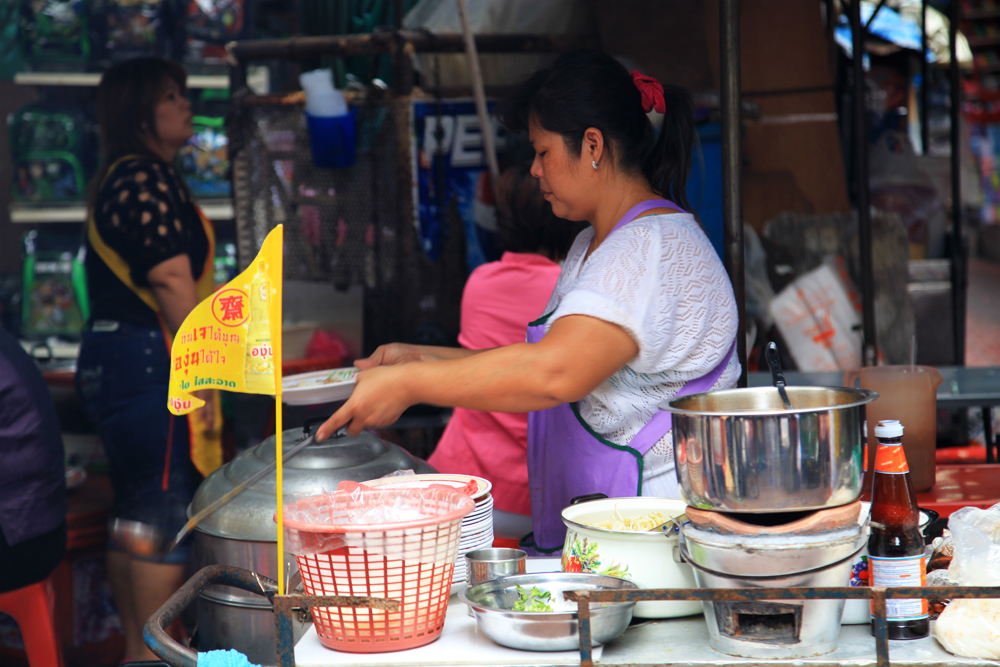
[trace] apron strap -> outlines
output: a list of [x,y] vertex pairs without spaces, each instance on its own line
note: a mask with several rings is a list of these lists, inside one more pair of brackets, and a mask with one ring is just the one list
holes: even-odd
[[[629,443],[629,447],[645,454],[672,429],[672,414],[664,410],[658,410],[646,424],[632,439]],[[735,351],[736,344],[735,339],[727,354],[723,357],[722,361],[707,374],[689,381],[675,394],[674,398],[707,391],[717,382],[728,365]]]
[[655,199],[639,203],[630,209],[613,228],[609,234],[613,233],[619,228],[633,221],[636,217],[649,210],[660,208],[671,208],[683,211],[681,207],[671,201],[663,199]]
[[[116,251],[104,242],[98,231],[93,210],[90,210],[87,223],[87,236],[90,245],[101,259],[126,287],[136,295],[160,317],[160,308],[155,296],[150,288],[137,286],[132,279],[130,266]],[[208,242],[208,250],[204,266],[200,276],[196,283],[196,290],[199,301],[208,298],[215,291],[214,270],[214,262],[216,241],[214,227],[198,206],[194,205]],[[115,169],[125,161],[141,157],[137,155],[127,155],[114,162],[108,170],[100,186],[101,188]],[[164,325],[164,332],[169,348],[173,338]]]

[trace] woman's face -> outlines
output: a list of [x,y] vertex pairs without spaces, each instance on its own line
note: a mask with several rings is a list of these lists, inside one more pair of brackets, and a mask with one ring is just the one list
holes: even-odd
[[565,141],[562,135],[544,129],[537,122],[533,121],[529,124],[529,138],[535,152],[530,174],[539,179],[539,185],[545,199],[551,204],[554,215],[567,220],[576,221],[589,220],[595,206],[595,195],[591,175],[587,170],[593,171],[590,158],[584,150],[574,157],[567,149]]
[[185,144],[193,136],[192,119],[189,101],[183,96],[176,82],[169,80],[154,112],[156,136],[162,146],[176,150]]

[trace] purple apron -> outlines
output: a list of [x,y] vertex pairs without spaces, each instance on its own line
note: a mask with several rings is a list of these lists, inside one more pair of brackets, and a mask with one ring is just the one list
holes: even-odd
[[[522,547],[541,553],[549,554],[561,551],[566,531],[560,513],[574,497],[600,492],[610,497],[629,497],[642,495],[643,456],[671,430],[671,414],[660,409],[626,446],[617,445],[599,436],[583,419],[575,403],[567,403],[546,410],[530,412],[528,418],[528,468],[532,513],[533,533],[522,539]],[[720,363],[706,375],[688,382],[675,396],[680,396],[709,390],[726,369],[736,342]],[[611,234],[644,212],[656,208],[681,208],[668,200],[650,200],[633,207],[612,229]],[[550,312],[528,326],[527,343],[536,343],[543,338]]]

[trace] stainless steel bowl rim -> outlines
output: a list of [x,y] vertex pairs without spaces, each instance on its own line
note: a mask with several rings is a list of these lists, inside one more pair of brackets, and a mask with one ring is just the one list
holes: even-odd
[[843,404],[803,408],[796,408],[788,409],[776,409],[758,410],[754,409],[725,411],[693,410],[675,407],[674,402],[688,401],[709,395],[717,395],[739,393],[759,393],[772,390],[776,391],[776,387],[752,387],[713,391],[687,395],[666,400],[659,404],[658,408],[675,414],[693,416],[742,417],[765,416],[777,416],[821,412],[862,406],[874,401],[879,397],[878,393],[870,390],[847,387],[815,386],[794,386],[785,388],[790,392],[816,392],[833,390],[856,394],[857,400]]
[[[589,578],[613,579],[622,582],[620,588],[638,589],[638,585],[626,579],[604,575],[581,573],[552,572],[542,573],[510,575],[491,580],[460,590],[458,594],[461,601],[481,613],[502,614],[518,619],[577,620],[578,611],[526,612],[489,606],[469,599],[469,594],[479,589],[491,589],[499,587],[498,584],[507,583],[506,589],[518,584],[524,587],[536,585],[555,579],[573,581],[578,579],[582,582]],[[618,609],[629,606],[635,606],[636,602],[610,602],[591,605],[591,616],[599,615],[606,610]],[[580,588],[571,590],[604,590],[610,587],[594,585],[584,585]]]
[[845,557],[819,567],[801,571],[775,575],[758,576],[720,572],[696,564],[683,544],[679,545],[682,558],[696,570],[700,570],[722,578],[759,581],[805,576],[839,566],[846,561],[857,558],[867,547],[866,541],[862,546],[849,555]]

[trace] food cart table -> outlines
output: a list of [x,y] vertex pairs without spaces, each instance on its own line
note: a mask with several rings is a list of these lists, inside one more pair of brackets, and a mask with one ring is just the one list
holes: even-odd
[[[683,666],[766,665],[780,667],[862,667],[876,664],[875,643],[868,625],[842,625],[838,650],[826,655],[807,659],[757,660],[728,656],[711,649],[704,617],[696,616],[685,618],[633,624],[622,636],[593,652],[594,665],[628,665],[634,667],[668,665]],[[494,643],[479,632],[474,619],[468,616],[465,605],[453,597],[450,605],[443,635],[437,642],[421,648],[391,653],[365,654],[349,654],[326,649],[319,642],[314,630],[309,630],[295,648],[295,667],[380,667],[481,666],[485,667],[533,665],[539,667],[580,665],[578,652],[535,652],[507,649]],[[979,665],[996,665],[994,661],[962,658],[948,653],[931,637],[918,640],[889,642],[891,664],[898,667],[922,666]]]
[[942,518],[946,518],[962,507],[971,506],[982,508],[988,508],[1000,502],[1000,464],[937,464],[936,469],[935,485],[930,491],[916,494],[918,506],[936,511]]

